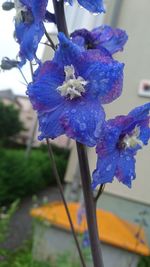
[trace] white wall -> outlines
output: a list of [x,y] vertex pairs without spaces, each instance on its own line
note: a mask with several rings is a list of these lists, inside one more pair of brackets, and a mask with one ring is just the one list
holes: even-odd
[[[150,80],[150,17],[149,13],[150,7],[150,0],[144,0],[140,1],[134,0],[126,1],[128,0],[122,0],[122,5],[117,27],[125,29],[129,35],[129,39],[124,51],[117,56],[120,61],[125,62],[124,89],[121,97],[110,105],[106,105],[107,116],[110,117],[114,116],[118,114],[125,114],[129,111],[136,106],[141,105],[145,103],[150,101],[150,98],[140,97],[138,94],[138,90],[141,79],[146,79]],[[133,187],[131,190],[123,186],[117,182],[107,186],[105,191],[129,198],[133,199],[150,204],[150,168],[149,164],[150,160],[150,147],[144,147],[143,151],[138,152],[136,168],[137,178],[133,183]]]
[[[113,117],[120,114],[127,114],[130,110],[136,106],[141,105],[145,103],[150,101],[150,98],[139,97],[138,93],[138,89],[141,79],[150,79],[150,17],[149,13],[150,7],[150,0],[144,0],[140,1],[134,0],[126,1],[128,0],[121,0],[122,4],[118,18],[117,27],[119,27],[126,30],[129,36],[128,42],[123,52],[118,54],[117,59],[125,63],[124,87],[122,95],[119,99],[108,105],[105,105],[106,112],[108,118]],[[137,177],[133,184],[132,189],[128,189],[123,185],[115,181],[113,184],[108,184],[105,189],[105,192],[113,194],[145,203],[150,204],[150,164],[149,166],[150,158],[150,147],[144,147],[143,151],[138,151],[136,169]],[[112,2],[107,1],[108,5],[108,11],[106,14],[105,22],[109,24],[112,20],[112,12],[115,5],[115,0]],[[76,160],[75,155],[71,161],[70,160],[70,165],[66,174],[66,180],[72,180]],[[96,160],[96,156],[94,150],[91,150],[89,156],[91,171],[95,168]]]

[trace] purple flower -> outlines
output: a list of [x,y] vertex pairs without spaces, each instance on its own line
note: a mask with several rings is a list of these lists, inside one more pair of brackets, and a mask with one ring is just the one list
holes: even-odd
[[138,107],[133,110],[126,116],[118,116],[114,119],[109,120],[106,124],[101,135],[96,149],[98,156],[97,166],[95,171],[93,173],[93,181],[92,185],[94,189],[98,184],[103,184],[114,181],[113,180],[115,176],[119,182],[121,182],[131,188],[132,182],[136,177],[135,170],[135,156],[138,150],[142,148],[143,145],[147,145],[148,141],[150,137],[149,120],[150,103]]
[[82,222],[86,214],[85,209],[85,207],[83,203],[82,203],[79,208],[77,214],[77,223],[80,225]]
[[74,139],[89,146],[94,146],[100,133],[105,116],[103,109],[99,103],[104,103],[109,102],[119,96],[122,87],[123,65],[114,60],[109,56],[97,50],[87,51],[83,51],[62,33],[60,33],[59,38],[60,42],[59,47],[55,54],[54,59],[46,62],[38,68],[34,75],[34,81],[28,87],[27,93],[29,96],[34,109],[36,109],[38,113],[39,123],[39,129],[41,132],[39,139],[48,138],[54,138],[60,135],[65,134],[69,137]]
[[25,64],[27,58],[29,60],[37,59],[35,54],[39,43],[44,33],[44,26],[43,22],[45,18],[48,22],[55,22],[55,16],[47,11],[46,12],[46,8],[48,0],[43,0],[39,1],[33,0],[15,0],[15,7],[16,11],[15,22],[15,32],[17,40],[20,45],[20,50],[19,55],[21,59],[21,65]]
[[[93,13],[98,13],[105,12],[104,6],[103,4],[103,0],[77,0],[79,4],[80,5],[89,11]],[[69,3],[71,5],[73,4],[73,0],[65,0],[65,2]]]
[[112,29],[110,26],[104,25],[101,26],[96,28],[91,31],[84,29],[77,30],[71,34],[72,37],[74,42],[81,46],[82,46],[87,49],[96,49],[105,48],[111,54],[113,54],[119,51],[122,51],[125,44],[128,38],[126,32],[120,29]]
[[86,230],[83,234],[82,242],[82,246],[83,248],[87,248],[90,247],[90,241],[89,236],[89,232]]

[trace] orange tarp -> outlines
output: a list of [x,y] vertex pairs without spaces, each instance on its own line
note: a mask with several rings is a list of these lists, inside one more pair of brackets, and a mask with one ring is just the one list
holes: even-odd
[[[139,254],[146,255],[150,255],[150,249],[147,244],[145,238],[144,230],[137,225],[128,222],[120,218],[114,214],[97,208],[97,217],[99,233],[100,240],[108,244],[122,248]],[[66,213],[64,206],[61,202],[53,202],[55,203],[45,205],[41,207],[37,208],[31,210],[31,214],[32,216],[49,222],[53,225],[66,230],[70,230],[70,225]],[[76,233],[83,233],[87,228],[85,215],[80,225],[78,224],[77,219],[77,215],[80,207],[80,203],[68,203],[68,206],[74,226]]]

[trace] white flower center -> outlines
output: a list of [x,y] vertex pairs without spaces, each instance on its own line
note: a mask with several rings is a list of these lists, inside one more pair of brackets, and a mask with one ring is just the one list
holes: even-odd
[[26,12],[27,10],[27,8],[19,1],[21,0],[14,0],[15,7],[16,13],[15,19],[17,23],[21,22],[22,20],[22,12]]
[[133,148],[137,145],[140,145],[141,147],[143,146],[143,142],[139,139],[140,131],[140,127],[136,126],[131,133],[131,135],[126,134],[123,139],[122,142],[125,146],[125,148]]
[[57,88],[58,91],[60,92],[61,96],[69,96],[69,97],[71,100],[78,97],[80,97],[83,95],[81,94],[85,92],[85,86],[88,82],[89,81],[85,81],[81,76],[75,77],[75,71],[73,65],[69,66],[65,66],[64,68],[65,76],[65,80],[62,85]]

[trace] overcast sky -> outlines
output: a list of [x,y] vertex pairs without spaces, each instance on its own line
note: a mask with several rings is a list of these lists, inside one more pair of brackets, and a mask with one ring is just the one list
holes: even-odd
[[[17,43],[14,41],[13,36],[14,26],[13,24],[14,10],[7,12],[2,10],[1,6],[3,2],[4,1],[0,0],[1,5],[0,6],[0,34],[1,38],[0,47],[0,62],[2,58],[6,56],[12,59],[15,59],[19,49]],[[18,94],[25,94],[26,87],[23,84],[24,82],[18,70],[14,69],[9,71],[5,71],[5,72],[1,70],[0,75],[0,90],[5,89],[11,88],[12,89]]]
[[[15,10],[14,9],[10,11],[3,11],[1,5],[2,7],[3,2],[5,2],[4,0],[0,0],[0,41],[1,39],[0,46],[0,61],[5,56],[10,58],[11,59],[16,59],[17,53],[18,55],[19,48],[18,44],[15,41],[13,37],[14,28],[14,24],[13,19],[15,14]],[[0,90],[8,89],[8,88],[13,90],[16,94],[24,95],[26,90],[26,87],[24,83],[25,83],[18,69],[11,69],[13,70],[4,71],[0,70]],[[28,82],[32,81],[31,80],[29,64],[26,64],[22,69],[23,72]],[[41,58],[43,51],[44,45],[40,45],[40,49],[38,50],[38,54]]]

